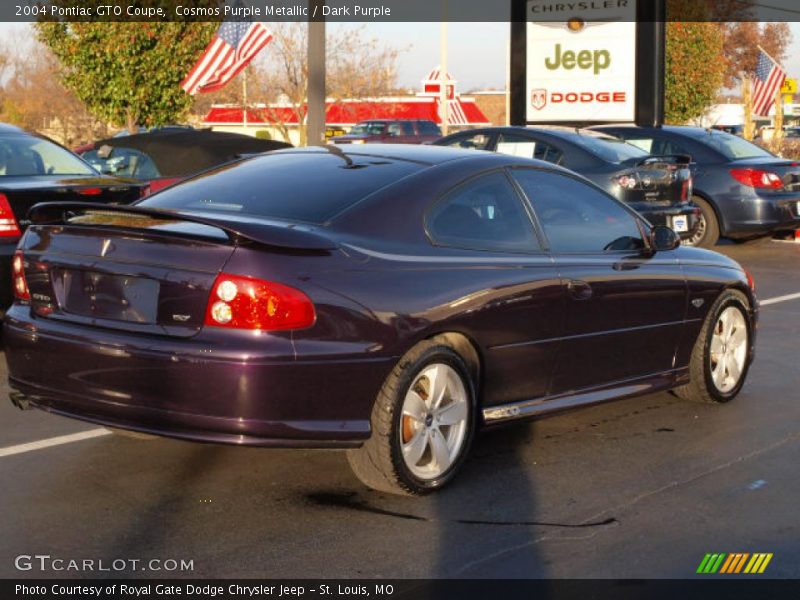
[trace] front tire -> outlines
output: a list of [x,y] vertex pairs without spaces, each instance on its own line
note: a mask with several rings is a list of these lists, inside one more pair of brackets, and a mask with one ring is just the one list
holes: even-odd
[[751,358],[751,345],[752,333],[749,315],[749,301],[743,293],[735,290],[726,290],[720,296],[710,311],[694,345],[690,361],[690,383],[675,389],[676,394],[683,399],[707,403],[725,403],[733,399],[740,391],[745,381]]
[[439,489],[451,481],[463,463],[470,447],[475,427],[475,396],[474,385],[465,361],[451,348],[436,341],[426,341],[417,345],[400,360],[383,385],[374,405],[371,418],[372,434],[362,447],[347,451],[348,461],[355,475],[368,487],[384,492],[408,495],[421,495]]

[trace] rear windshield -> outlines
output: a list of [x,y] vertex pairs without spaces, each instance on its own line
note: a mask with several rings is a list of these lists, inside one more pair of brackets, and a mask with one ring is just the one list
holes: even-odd
[[345,158],[332,153],[308,152],[293,152],[259,156],[215,169],[158,193],[140,202],[140,206],[198,212],[230,213],[313,223],[323,223],[375,191],[421,169],[420,164],[366,156],[350,156],[351,165]]
[[773,157],[774,155],[761,147],[746,140],[740,137],[723,132],[714,130],[709,131],[697,129],[699,130],[686,130],[687,135],[722,154],[726,159],[731,160],[746,158],[754,158]]
[[631,159],[645,157],[649,154],[642,149],[624,141],[604,134],[599,134],[583,131],[585,132],[570,134],[568,136],[569,140],[594,155],[608,162],[615,163],[621,163]]

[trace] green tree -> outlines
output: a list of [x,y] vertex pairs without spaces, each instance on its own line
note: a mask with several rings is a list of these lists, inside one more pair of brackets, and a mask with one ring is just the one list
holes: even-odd
[[116,126],[124,126],[134,133],[140,126],[157,126],[180,120],[193,103],[193,98],[184,92],[179,85],[209,42],[219,23],[185,22],[38,22],[36,26],[38,38],[50,48],[59,61],[59,74],[64,85],[76,95],[93,115]]
[[[668,0],[667,7],[665,75],[665,122],[680,124],[700,116],[713,104],[722,85],[728,63],[723,52],[725,38],[722,24],[708,21],[707,6],[694,0]],[[679,15],[681,20],[675,20],[673,15]]]

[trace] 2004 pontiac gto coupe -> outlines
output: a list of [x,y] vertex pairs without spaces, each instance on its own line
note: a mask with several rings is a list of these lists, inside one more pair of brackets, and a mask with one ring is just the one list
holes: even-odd
[[452,479],[464,460],[477,428],[603,401],[669,389],[688,399],[725,403],[739,393],[752,360],[757,306],[751,278],[732,260],[707,250],[683,247],[671,229],[650,226],[633,211],[581,177],[551,164],[505,155],[432,147],[375,146],[289,150],[228,164],[128,207],[107,207],[78,203],[38,204],[13,262],[15,303],[6,316],[4,333],[13,403],[112,427],[204,442],[293,447],[346,447],[352,469],[365,484],[387,492],[420,494],[439,488]]

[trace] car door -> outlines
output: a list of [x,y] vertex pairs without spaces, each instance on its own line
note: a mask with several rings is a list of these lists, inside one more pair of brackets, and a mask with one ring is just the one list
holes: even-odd
[[567,298],[564,333],[551,383],[549,394],[560,394],[673,371],[676,350],[684,327],[687,297],[685,278],[675,257],[668,252],[653,253],[644,239],[641,221],[628,209],[598,188],[569,174],[526,168],[516,168],[510,172],[532,206],[565,289]]
[[[430,240],[439,252],[450,257],[457,251],[459,258],[446,282],[450,294],[458,290],[460,297],[456,302],[465,315],[457,327],[480,342],[483,352],[482,392],[484,405],[489,406],[542,397],[547,393],[560,339],[565,301],[563,287],[550,257],[542,248],[540,236],[535,231],[530,210],[506,172],[497,170],[473,178],[455,188],[434,204],[426,215],[425,226]],[[450,310],[454,306],[451,302],[443,308]]]

